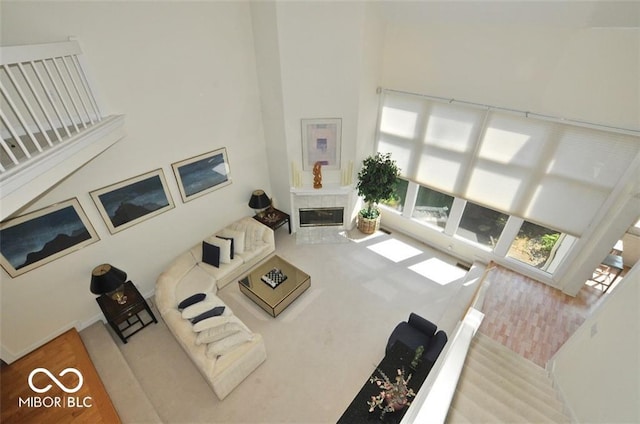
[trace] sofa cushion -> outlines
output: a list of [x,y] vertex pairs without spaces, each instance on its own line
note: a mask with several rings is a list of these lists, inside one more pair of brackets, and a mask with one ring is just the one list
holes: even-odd
[[216,283],[216,279],[213,277],[199,266],[195,266],[180,280],[176,284],[174,297],[175,301],[174,305],[177,307],[177,303],[196,293],[215,293],[217,289]]
[[229,264],[221,264],[218,268],[205,263],[200,263],[199,266],[201,268],[216,280],[218,281],[224,279],[228,275],[236,270],[242,266],[244,262],[242,256],[237,255]]
[[209,358],[215,358],[223,355],[229,352],[240,345],[249,341],[252,340],[252,335],[248,333],[244,332],[238,332],[225,338],[208,344],[206,350],[206,356]]
[[216,236],[210,236],[203,241],[219,248],[219,260],[221,264],[227,264],[231,262],[231,240],[222,239]]
[[207,311],[202,313],[191,319],[192,324],[195,324],[208,318],[220,316],[224,312],[225,308],[225,306],[217,306]]
[[260,241],[255,244],[251,250],[245,250],[245,252],[239,255],[245,263],[249,262],[254,258],[262,254],[271,248],[267,243]]
[[204,241],[202,243],[202,262],[206,263],[213,266],[218,267],[220,266],[220,247],[215,244]]
[[250,250],[254,249],[255,243],[262,240],[266,227],[251,218],[246,218],[241,220],[234,223],[230,226],[232,230],[243,232],[245,233],[245,243],[244,250]]
[[168,268],[163,271],[163,272],[169,279],[174,281],[178,281],[197,264],[201,259],[201,252],[198,252],[195,256],[191,250],[186,252],[185,252],[179,256],[172,262]]
[[243,253],[245,249],[245,235],[244,231],[232,230],[234,229],[226,228],[218,233],[219,236],[227,238],[233,238],[234,242],[234,253],[239,254]]
[[206,298],[206,294],[204,293],[197,293],[188,297],[180,302],[177,307],[180,310],[201,302]]
[[208,294],[206,298],[202,301],[192,305],[186,308],[182,311],[182,318],[187,319],[191,319],[217,306],[225,306],[223,301],[216,296],[212,294]]
[[252,226],[248,226],[247,233],[251,235],[252,239],[252,244],[254,248],[255,249],[258,245],[259,244],[263,243],[263,236],[265,231],[267,227],[263,225],[254,225]]

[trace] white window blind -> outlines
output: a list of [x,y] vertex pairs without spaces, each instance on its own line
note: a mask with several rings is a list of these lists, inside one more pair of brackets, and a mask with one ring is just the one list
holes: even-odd
[[640,151],[640,137],[535,118],[524,114],[455,102],[449,102],[412,94],[384,91],[378,136],[378,152],[391,152],[402,172],[402,176],[439,191],[573,235],[580,236],[591,222],[599,209]]

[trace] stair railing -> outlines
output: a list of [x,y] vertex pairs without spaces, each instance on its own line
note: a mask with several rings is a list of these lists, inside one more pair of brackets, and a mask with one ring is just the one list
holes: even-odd
[[475,262],[467,276],[469,285],[478,280],[475,294],[464,317],[456,326],[445,349],[438,358],[422,386],[401,421],[402,424],[421,423],[439,424],[444,423],[448,414],[471,343],[485,315],[480,310],[484,302],[484,297],[488,284],[485,276],[497,266],[492,262],[484,268]]
[[0,175],[41,153],[48,148],[68,140],[81,132],[102,121],[103,117],[88,80],[82,60],[82,52],[77,41],[71,41],[24,46],[0,47],[0,92],[2,96],[0,114],[2,139],[0,143],[2,160],[0,160]]
[[15,215],[25,206],[59,182],[124,137],[124,115],[106,115],[90,80],[79,43],[73,39],[64,42],[0,47],[0,181],[0,222]]

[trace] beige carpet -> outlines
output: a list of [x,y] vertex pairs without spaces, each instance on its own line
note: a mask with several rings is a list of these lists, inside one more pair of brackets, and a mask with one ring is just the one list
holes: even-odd
[[379,233],[374,237],[363,237],[346,243],[302,245],[296,243],[296,237],[281,230],[276,233],[277,253],[311,275],[311,287],[277,318],[272,318],[242,294],[234,283],[219,291],[219,295],[252,330],[264,336],[268,359],[223,401],[219,401],[161,320],[132,337],[127,345],[115,340],[162,421],[166,423],[331,423],[337,420],[383,356],[387,338],[396,324],[415,312],[437,323],[446,322],[450,333],[469,301],[473,291],[461,286],[465,271],[455,265],[457,261],[400,235]]

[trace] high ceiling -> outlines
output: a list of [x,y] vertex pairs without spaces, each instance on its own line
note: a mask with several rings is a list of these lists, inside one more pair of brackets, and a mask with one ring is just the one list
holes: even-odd
[[460,25],[482,24],[534,26],[590,28],[640,28],[640,0],[624,1],[607,0],[591,1],[555,1],[551,0],[529,1],[507,0],[500,1],[478,0],[473,1],[439,0],[400,1],[389,0],[377,3],[384,17],[389,20],[409,23],[443,25],[441,24]]

